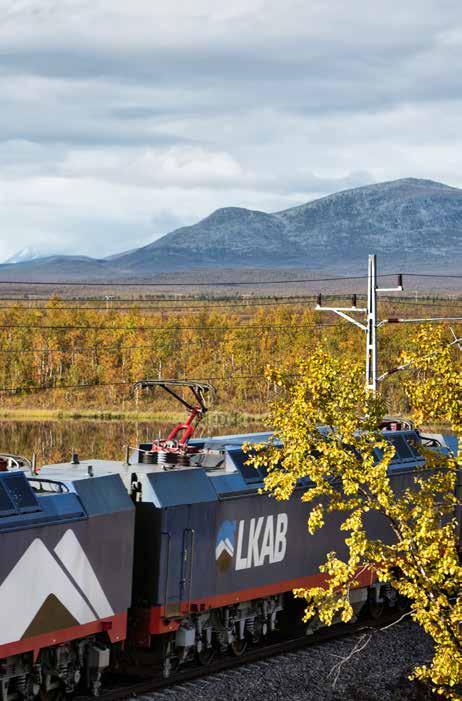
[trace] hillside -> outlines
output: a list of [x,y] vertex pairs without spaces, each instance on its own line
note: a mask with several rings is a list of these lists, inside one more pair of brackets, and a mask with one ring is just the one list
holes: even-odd
[[311,269],[348,269],[364,262],[366,252],[375,252],[393,265],[425,266],[454,267],[462,263],[462,190],[431,181],[414,179],[404,179],[340,192],[285,211],[270,214],[238,208],[222,208],[195,225],[175,230],[151,244],[117,259],[117,264],[126,268],[151,269],[168,268],[232,266],[297,267],[302,266]]
[[312,271],[335,271],[348,272],[364,270],[366,253],[375,252],[379,255],[383,267],[396,270],[437,270],[445,272],[460,270],[462,262],[462,190],[429,180],[407,178],[343,191],[281,212],[267,213],[235,207],[221,208],[196,224],[177,229],[146,246],[98,260],[76,256],[55,256],[0,266],[0,278],[35,279],[112,280],[142,275],[145,279],[163,272],[195,269],[302,268]]
[[12,264],[7,263],[0,265],[0,280],[31,280],[36,281],[49,280],[82,281],[88,279],[93,281],[100,280],[109,280],[116,272],[109,262],[84,256],[56,255],[29,260]]

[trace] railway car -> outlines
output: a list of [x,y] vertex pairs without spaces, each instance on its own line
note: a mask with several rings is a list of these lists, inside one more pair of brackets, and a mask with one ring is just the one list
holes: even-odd
[[[308,481],[300,481],[291,499],[281,503],[261,492],[265,474],[246,464],[247,457],[242,448],[244,442],[261,442],[270,437],[269,433],[221,436],[201,439],[192,438],[194,427],[206,410],[204,395],[209,387],[196,383],[145,381],[144,386],[162,386],[181,401],[190,411],[188,420],[175,427],[165,439],[141,444],[124,466],[106,461],[93,462],[97,474],[119,474],[136,507],[135,544],[132,607],[130,613],[129,642],[134,648],[162,649],[165,677],[180,664],[194,659],[206,665],[217,651],[231,650],[236,656],[242,654],[249,641],[257,642],[288,620],[294,608],[293,588],[322,584],[319,567],[329,551],[344,552],[345,546],[339,516],[331,515],[322,531],[313,536],[308,533],[306,523],[310,507],[299,499],[302,492],[310,487]],[[395,446],[395,456],[390,469],[390,478],[398,491],[413,483],[413,472],[424,465],[424,458],[417,447],[423,437],[407,422],[391,419],[383,427],[384,433]],[[359,579],[360,586],[349,594],[356,613],[367,604],[375,614],[397,602],[396,593],[389,585],[375,581],[371,573],[363,572]],[[376,516],[368,524],[370,535],[382,538],[393,537],[385,521]],[[195,402],[189,403],[177,392],[184,384],[193,391]],[[434,447],[445,450],[443,438],[434,436],[426,439]],[[312,620],[307,631],[313,631],[318,624]]]
[[[78,685],[97,696],[103,672],[113,666],[117,650],[125,642],[134,657],[160,653],[165,677],[177,666],[193,660],[206,665],[218,651],[242,654],[249,643],[256,643],[275,630],[300,620],[301,610],[291,593],[293,588],[322,584],[319,567],[329,551],[345,552],[339,517],[332,514],[321,531],[311,537],[306,525],[309,508],[299,497],[310,485],[306,479],[299,482],[291,500],[280,502],[261,492],[265,473],[246,464],[243,442],[263,442],[271,433],[193,438],[194,429],[206,411],[205,395],[211,388],[202,382],[144,381],[141,386],[161,386],[188,408],[189,418],[174,428],[166,438],[140,444],[124,461],[88,460],[44,466],[38,474],[29,474],[18,463],[12,471],[0,461],[0,545],[3,555],[0,565],[0,678],[3,701],[47,695],[58,688],[70,694]],[[424,442],[439,450],[449,450],[442,436],[423,437],[410,423],[394,419],[383,424],[384,435],[395,445],[395,456],[390,468],[390,478],[398,490],[413,482],[413,473],[425,463],[417,444]],[[371,573],[363,572],[349,598],[356,613],[367,605],[374,614],[397,603],[396,593],[389,585],[376,581]],[[372,536],[390,538],[387,523],[375,515],[367,525]],[[185,401],[182,390],[191,389],[195,401]],[[319,623],[311,620],[305,632],[313,632]]]
[[[138,496],[135,547],[134,598],[135,641],[137,646],[151,647],[160,637],[164,639],[164,671],[166,675],[180,663],[198,656],[200,661],[207,662],[216,650],[230,649],[237,655],[241,654],[249,641],[258,641],[276,628],[280,620],[289,613],[294,604],[292,589],[299,587],[321,585],[323,578],[318,569],[329,551],[334,550],[341,555],[345,550],[344,535],[340,528],[340,515],[331,515],[323,529],[313,536],[308,533],[306,524],[310,506],[300,500],[301,493],[310,487],[305,480],[299,484],[290,500],[280,502],[261,493],[265,474],[246,464],[247,456],[242,449],[243,442],[262,442],[269,434],[226,436],[190,442],[190,447],[198,452],[191,454],[191,465],[145,471],[145,465],[136,466]],[[415,447],[421,440],[416,430],[384,432],[396,447],[396,456],[391,466],[390,478],[399,491],[411,484],[414,470],[422,466],[425,460]],[[397,601],[396,593],[389,585],[378,583],[368,571],[359,576],[360,586],[349,594],[356,613],[367,603],[375,614],[385,606],[394,606]],[[392,535],[385,521],[376,516],[368,524],[370,536],[391,539]],[[140,451],[149,451],[150,445],[143,444]],[[318,624],[314,620],[308,627],[312,630]]]
[[39,695],[41,699],[54,698],[73,691],[79,684],[95,695],[99,693],[102,673],[109,667],[112,646],[121,644],[127,637],[127,615],[131,600],[135,508],[118,474],[93,475],[91,466],[69,465],[62,478],[26,473],[27,465],[11,456],[4,456],[0,461],[0,657],[0,679],[1,701],[18,698],[31,699]]

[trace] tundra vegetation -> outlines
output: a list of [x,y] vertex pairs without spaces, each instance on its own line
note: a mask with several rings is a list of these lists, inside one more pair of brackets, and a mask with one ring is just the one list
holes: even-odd
[[[383,393],[375,396],[365,390],[363,364],[323,346],[286,367],[267,370],[268,380],[281,388],[281,395],[272,403],[270,415],[278,443],[260,445],[251,453],[250,462],[267,467],[265,489],[277,499],[289,499],[300,477],[308,477],[314,485],[300,497],[309,505],[308,530],[313,534],[321,529],[331,513],[341,514],[347,549],[345,558],[332,551],[321,568],[326,580],[323,587],[296,590],[296,596],[306,599],[305,620],[317,615],[326,625],[339,618],[346,622],[354,615],[347,592],[357,584],[358,574],[367,570],[376,573],[379,581],[390,582],[399,595],[410,602],[410,614],[434,640],[434,656],[430,663],[414,670],[414,678],[430,684],[434,691],[446,699],[462,700],[462,572],[458,550],[459,527],[455,516],[460,507],[457,487],[462,463],[461,459],[426,449],[426,466],[415,473],[413,486],[399,493],[392,487],[387,473],[395,450],[380,431],[380,423],[387,410]],[[460,369],[460,351],[456,345],[448,346],[450,339],[444,330],[426,328],[420,331],[408,345],[400,361],[410,364],[408,371],[400,375],[402,391],[417,421],[447,422],[458,433],[462,428],[462,375]],[[367,522],[372,513],[387,521],[393,535],[389,542],[373,539],[368,533]]]

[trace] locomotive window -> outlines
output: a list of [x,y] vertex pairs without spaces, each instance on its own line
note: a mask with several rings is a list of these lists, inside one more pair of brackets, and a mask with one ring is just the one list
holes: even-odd
[[3,480],[0,480],[0,517],[10,515],[16,513],[16,511],[10,498],[4,487],[4,483]]
[[2,485],[10,500],[16,513],[26,513],[40,510],[37,500],[33,493],[31,488],[25,476],[21,471],[16,473],[8,473],[1,479]]
[[423,459],[424,457],[422,452],[420,448],[420,445],[417,439],[410,437],[406,442],[414,458],[419,459]]
[[242,451],[232,451],[230,454],[234,463],[241,473],[244,479],[248,483],[261,482],[264,478],[265,475],[260,473],[260,469],[254,467],[250,464],[246,464],[249,458],[247,454]]
[[392,460],[392,462],[405,461],[416,459],[410,447],[406,442],[402,435],[394,435],[386,438],[394,445],[395,451],[395,455]]

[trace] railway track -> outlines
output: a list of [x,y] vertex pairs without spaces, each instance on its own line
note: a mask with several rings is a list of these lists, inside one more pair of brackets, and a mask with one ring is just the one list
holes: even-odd
[[[223,656],[207,665],[202,666],[198,665],[187,667],[165,679],[162,675],[160,668],[150,673],[145,672],[138,675],[122,675],[112,679],[112,684],[103,691],[100,696],[101,701],[117,701],[137,696],[140,701],[150,701],[170,696],[174,691],[183,692],[187,689],[192,693],[194,688],[199,690],[227,672],[232,672],[256,663],[269,664],[268,659],[274,657],[288,655],[307,648],[371,632],[398,622],[403,615],[396,615],[383,616],[378,620],[369,619],[360,621],[354,624],[338,624],[322,629],[311,635],[301,635],[266,645],[251,648],[238,657],[229,655]],[[94,697],[86,696],[77,696],[74,701],[89,701]]]

